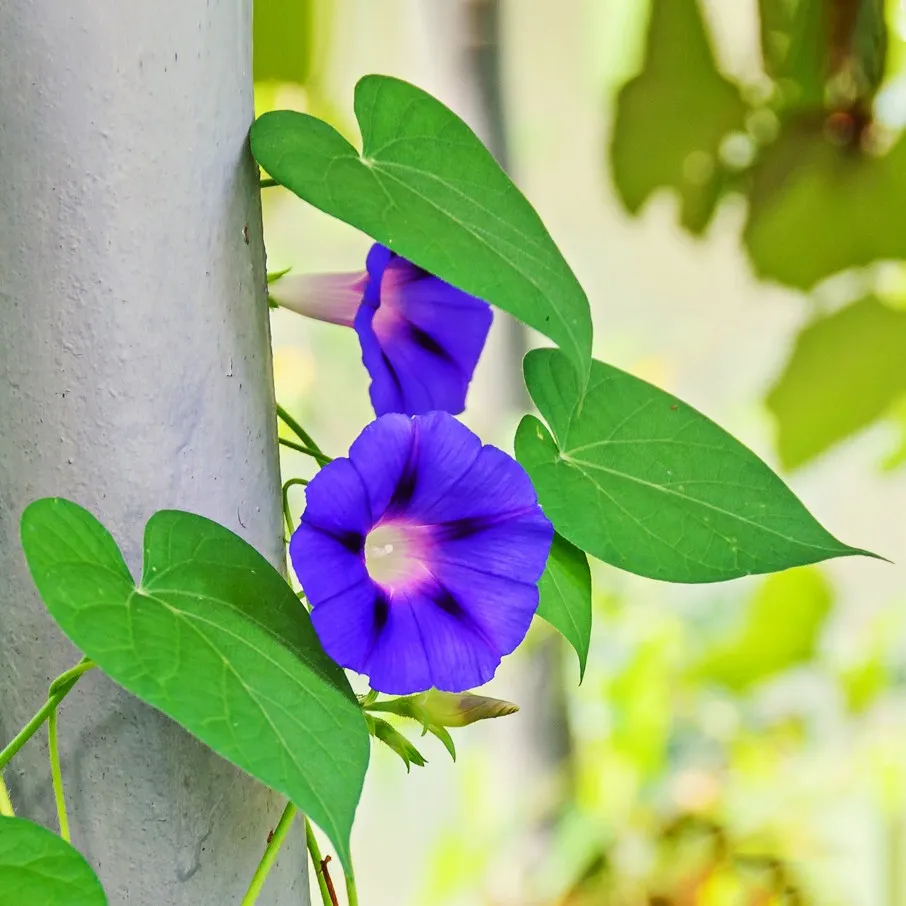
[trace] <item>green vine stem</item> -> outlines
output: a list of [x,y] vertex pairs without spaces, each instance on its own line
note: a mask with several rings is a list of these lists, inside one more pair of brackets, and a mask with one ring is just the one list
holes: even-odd
[[297,807],[289,800],[276,827],[270,836],[263,856],[255,872],[249,887],[241,902],[241,906],[254,906],[292,824],[297,812]]
[[15,817],[15,813],[12,804],[7,787],[1,772],[0,773],[0,816],[9,817]]
[[0,753],[0,772],[43,724],[71,690],[82,675],[96,666],[94,662],[87,658],[83,658],[79,663],[59,676],[51,683],[47,700],[39,710]]
[[308,447],[285,438],[278,438],[279,444],[305,454],[316,460],[321,467],[332,461],[331,458]]
[[284,483],[282,489],[282,495],[283,513],[288,536],[292,535],[294,529],[291,510],[289,505],[288,492],[291,487],[296,485],[307,486],[308,482],[306,479],[298,478],[291,478]]
[[70,843],[70,834],[68,818],[66,809],[59,753],[57,730],[57,709],[53,708],[48,717],[48,745],[53,789],[57,811],[60,835],[65,842]]
[[277,402],[276,407],[277,415],[296,435],[303,442],[314,451],[322,455],[323,452],[313,439],[289,413]]
[[323,906],[338,906],[335,897],[330,890],[324,870],[324,861],[312,827],[309,821],[305,818],[305,828],[308,851],[311,858],[313,869],[318,880],[318,884],[321,895]]
[[260,180],[260,189],[277,186],[280,184],[277,181],[271,178],[264,178]]

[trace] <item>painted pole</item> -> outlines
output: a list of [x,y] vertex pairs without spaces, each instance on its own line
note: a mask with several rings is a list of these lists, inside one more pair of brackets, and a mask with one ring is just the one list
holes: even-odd
[[[176,507],[209,516],[242,534],[276,565],[284,563],[258,176],[245,141],[252,118],[251,0],[163,0],[157,3],[125,3],[112,0],[0,0],[0,744],[7,741],[44,700],[49,679],[76,662],[78,655],[50,621],[27,573],[17,534],[23,506],[39,496],[63,495],[91,509],[113,533],[138,576],[143,524],[157,508]],[[283,805],[276,797],[205,749],[174,724],[93,672],[84,678],[60,709],[60,741],[74,844],[96,868],[112,903],[136,906],[220,906],[240,901]],[[15,758],[5,774],[18,813],[55,828],[56,818],[43,738],[34,740]],[[303,833],[294,833],[264,891],[261,904],[308,904]]]

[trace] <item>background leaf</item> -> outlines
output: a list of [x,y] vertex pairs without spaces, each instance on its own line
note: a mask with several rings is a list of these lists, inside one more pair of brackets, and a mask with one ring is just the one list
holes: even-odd
[[562,634],[575,650],[579,659],[580,683],[584,677],[589,648],[592,619],[591,584],[590,570],[586,554],[555,532],[547,565],[539,583],[540,600],[537,613]]
[[253,68],[255,81],[270,80],[306,84],[312,68],[312,37],[314,30],[314,0],[256,0],[253,6]]
[[832,605],[832,590],[820,571],[812,566],[788,571],[767,577],[758,589],[748,606],[745,619],[741,626],[707,652],[691,670],[696,679],[721,684],[737,693],[792,667],[810,661]]
[[906,312],[892,309],[870,296],[813,322],[800,333],[785,371],[767,396],[767,403],[777,421],[777,446],[782,463],[789,469],[801,466],[838,442],[870,424],[892,407],[906,391]]
[[743,239],[756,274],[806,291],[824,279],[846,269],[866,266],[877,260],[906,258],[906,231],[902,229],[901,213],[906,207],[906,140],[901,139],[890,152],[879,158],[857,148],[832,144],[824,136],[820,124],[809,122],[785,128],[780,138],[763,152],[754,173],[748,218]]
[[865,553],[840,543],[821,527],[789,489],[757,456],[709,419],[671,395],[616,368],[594,361],[586,395],[582,396],[569,364],[558,350],[542,349],[528,353],[524,364],[526,383],[536,405],[549,424],[554,436],[533,416],[525,416],[516,434],[516,455],[533,479],[545,511],[559,533],[593,556],[639,575],[675,582],[710,582],[775,571],[834,557]]
[[79,852],[52,832],[30,821],[19,818],[0,817],[0,902],[9,906],[106,906],[108,901],[100,883],[91,868]]
[[720,74],[716,65],[697,0],[653,0],[643,72],[624,86],[618,98],[611,151],[613,178],[620,197],[630,212],[635,214],[658,187],[673,187],[682,199],[682,226],[698,234],[710,221],[724,182],[718,152],[722,139],[729,133],[743,128],[746,108],[735,85]]
[[827,74],[828,23],[825,0],[759,0],[760,32],[763,63],[766,73],[778,84],[785,109],[823,107]]
[[355,91],[355,112],[363,135],[363,150],[361,154],[328,124],[305,114],[279,110],[262,115],[251,128],[251,147],[258,162],[271,177],[314,206],[354,226],[444,280],[516,316],[562,346],[582,373],[588,373],[592,331],[588,303],[584,292],[534,210],[465,123],[433,97],[409,83],[389,77],[373,75],[360,79]]
[[143,583],[136,588],[113,538],[91,514],[69,501],[44,498],[31,504],[22,515],[22,540],[29,569],[50,613],[70,639],[120,685],[174,719],[222,756],[292,800],[328,833],[347,869],[350,865],[349,834],[368,762],[369,736],[362,714],[342,671],[323,652],[304,608],[278,572],[246,542],[222,526],[200,516],[174,511],[160,511],[145,526]]

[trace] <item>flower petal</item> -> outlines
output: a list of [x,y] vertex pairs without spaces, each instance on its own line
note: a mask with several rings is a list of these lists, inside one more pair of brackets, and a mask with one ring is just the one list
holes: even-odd
[[415,454],[412,461],[414,473],[410,478],[411,490],[404,503],[407,513],[413,518],[425,524],[431,520],[425,515],[440,500],[468,473],[481,453],[482,447],[480,439],[464,425],[448,413],[437,411],[413,419],[415,435]]
[[[503,451],[491,446],[483,446],[467,468],[456,481],[446,484],[441,494],[427,495],[417,501],[418,517],[426,523],[445,523],[460,520],[499,519],[502,515],[537,509],[538,505],[537,495],[530,478],[521,465]],[[447,427],[446,432],[454,433]]]
[[490,329],[493,313],[486,303],[451,286],[380,246],[374,246],[368,258],[369,283],[354,324],[361,343],[363,361],[372,378],[370,393],[375,413],[400,412],[418,415],[435,409],[456,413],[463,411],[468,387]]
[[268,292],[271,300],[280,306],[312,318],[346,326],[353,326],[356,315],[360,307],[368,277],[366,272],[351,273],[307,274],[300,275],[292,274],[281,277],[269,286]]
[[360,476],[349,460],[344,458],[335,460],[322,468],[306,487],[306,507],[302,517],[303,521],[327,532],[341,536],[353,534],[363,537],[373,527],[367,494]]
[[359,475],[369,498],[372,525],[378,521],[387,509],[409,460],[413,441],[414,424],[411,418],[401,414],[389,414],[369,424],[354,442],[349,450],[349,460]]
[[304,592],[310,603],[317,605],[335,598],[357,584],[370,581],[361,551],[361,542],[354,546],[361,536],[345,537],[338,533],[328,533],[307,523],[305,519],[292,535],[289,548],[292,564]]
[[341,593],[315,604],[311,612],[312,623],[324,649],[340,666],[362,673],[368,673],[370,658],[383,630],[386,602],[366,574],[363,579],[348,587]]
[[437,573],[441,564],[463,565],[498,577],[531,584],[537,583],[544,571],[553,537],[553,527],[538,507],[518,515],[494,522],[485,519],[463,520],[438,525],[431,529],[432,551],[428,567]]
[[[513,651],[524,639],[538,605],[539,595],[537,584],[520,582],[486,573],[464,565],[444,563],[432,570],[439,586],[444,589],[456,605],[462,623],[477,627],[497,653],[497,660]],[[460,691],[470,687],[465,683],[458,690],[447,686],[437,686],[448,691]]]
[[444,691],[459,692],[482,685],[491,679],[500,663],[502,652],[484,630],[459,603],[449,590],[435,582],[405,593],[420,630],[420,636],[430,669],[430,682],[433,687]]
[[[381,304],[383,309],[395,312],[413,328],[414,340],[438,357],[443,357],[456,365],[468,382],[471,378],[487,338],[493,318],[493,311],[487,303],[456,288],[400,257],[396,257],[387,266],[381,288]],[[428,339],[421,338],[419,334],[426,335]],[[376,331],[381,335],[380,326]],[[441,347],[436,352],[434,346]]]
[[430,668],[421,631],[408,599],[397,594],[389,602],[386,613],[386,621],[376,640],[364,672],[369,675],[371,688],[390,694],[405,694],[430,688],[432,684]]

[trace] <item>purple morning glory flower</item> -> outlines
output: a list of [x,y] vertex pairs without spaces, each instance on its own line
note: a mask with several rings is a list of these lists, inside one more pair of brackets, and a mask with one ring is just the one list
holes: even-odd
[[271,284],[270,295],[277,304],[318,319],[353,327],[359,336],[363,361],[371,377],[370,397],[377,416],[393,412],[415,415],[437,410],[458,414],[464,410],[467,391],[494,317],[489,304],[457,289],[376,243],[368,254],[365,273],[286,276]]
[[341,665],[369,676],[372,688],[386,693],[409,694],[433,688],[456,692],[482,685],[492,677],[503,656],[513,651],[526,634],[538,604],[537,583],[545,566],[554,533],[527,474],[513,458],[491,446],[483,446],[478,437],[446,412],[433,412],[410,418],[400,414],[383,415],[364,429],[346,457],[326,465],[306,487],[307,506],[289,545],[292,563],[311,606],[312,621],[325,650]]

